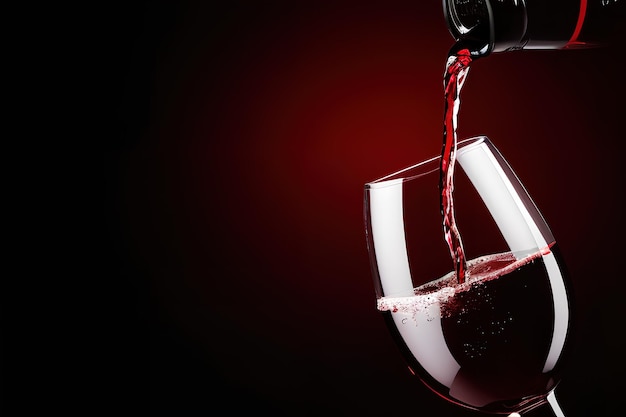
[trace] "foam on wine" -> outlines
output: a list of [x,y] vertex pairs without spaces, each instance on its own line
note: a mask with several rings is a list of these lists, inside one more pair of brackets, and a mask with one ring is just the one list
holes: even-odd
[[382,297],[377,300],[377,307],[379,311],[390,311],[394,313],[399,312],[412,315],[414,317],[419,313],[431,311],[431,306],[436,305],[440,306],[440,316],[445,316],[451,314],[451,310],[445,307],[453,298],[456,294],[468,291],[480,284],[506,275],[543,255],[548,254],[551,250],[547,247],[542,250],[521,259],[516,259],[513,253],[508,252],[483,256],[467,262],[467,279],[460,284],[454,271],[442,277],[414,289],[415,295],[406,297]]

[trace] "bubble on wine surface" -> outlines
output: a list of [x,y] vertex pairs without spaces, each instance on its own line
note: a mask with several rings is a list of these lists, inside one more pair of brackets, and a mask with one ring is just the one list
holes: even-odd
[[[434,319],[432,311],[438,311],[438,317],[458,316],[458,320],[462,320],[463,313],[467,311],[466,306],[471,303],[471,296],[488,301],[491,296],[485,289],[484,284],[489,281],[505,276],[522,266],[549,252],[544,249],[519,260],[510,252],[488,255],[473,259],[467,263],[468,269],[467,279],[463,283],[459,283],[454,272],[449,273],[443,277],[418,287],[414,289],[414,295],[405,297],[382,297],[377,300],[377,310],[408,315],[414,318],[419,314],[424,315],[430,320]],[[456,295],[462,293],[469,296],[462,305],[455,305]],[[499,328],[506,323],[498,323]]]

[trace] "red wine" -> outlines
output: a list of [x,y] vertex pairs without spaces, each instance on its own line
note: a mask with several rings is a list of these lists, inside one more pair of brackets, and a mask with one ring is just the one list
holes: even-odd
[[444,86],[445,98],[443,143],[440,167],[440,203],[443,220],[444,237],[449,247],[458,281],[462,284],[465,279],[466,261],[460,233],[457,227],[454,212],[453,195],[454,183],[453,185],[457,140],[457,116],[460,105],[460,92],[465,80],[471,62],[470,51],[466,49],[462,49],[449,55],[444,76]]
[[462,284],[457,283],[453,272],[438,280],[417,288],[413,297],[380,298],[377,307],[384,312],[385,319],[412,372],[436,393],[454,403],[484,412],[504,413],[521,412],[543,404],[545,397],[558,383],[569,343],[571,327],[571,315],[563,269],[558,249],[554,246],[517,261],[511,253],[492,255],[468,261],[468,280]]

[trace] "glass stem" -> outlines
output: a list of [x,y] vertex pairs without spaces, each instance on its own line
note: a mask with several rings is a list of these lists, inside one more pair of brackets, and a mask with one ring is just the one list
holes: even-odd
[[[556,399],[556,397],[554,391],[551,391],[547,396],[546,398],[549,405],[553,413],[556,417],[565,417],[565,415],[561,409]],[[519,413],[513,413],[508,416],[509,417],[521,417]]]
[[565,415],[561,409],[557,401],[554,391],[552,391],[547,395],[547,400],[552,409],[552,410],[556,417],[565,417]]

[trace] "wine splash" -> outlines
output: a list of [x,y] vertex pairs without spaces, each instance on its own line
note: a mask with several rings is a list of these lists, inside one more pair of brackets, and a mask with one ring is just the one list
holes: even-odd
[[454,168],[456,157],[458,111],[460,106],[460,92],[465,81],[472,60],[469,49],[462,49],[455,53],[450,52],[446,65],[444,76],[445,105],[444,110],[444,129],[442,154],[440,166],[440,204],[443,221],[444,237],[449,246],[459,284],[464,284],[467,266],[461,238],[455,219],[453,199],[454,179]]

